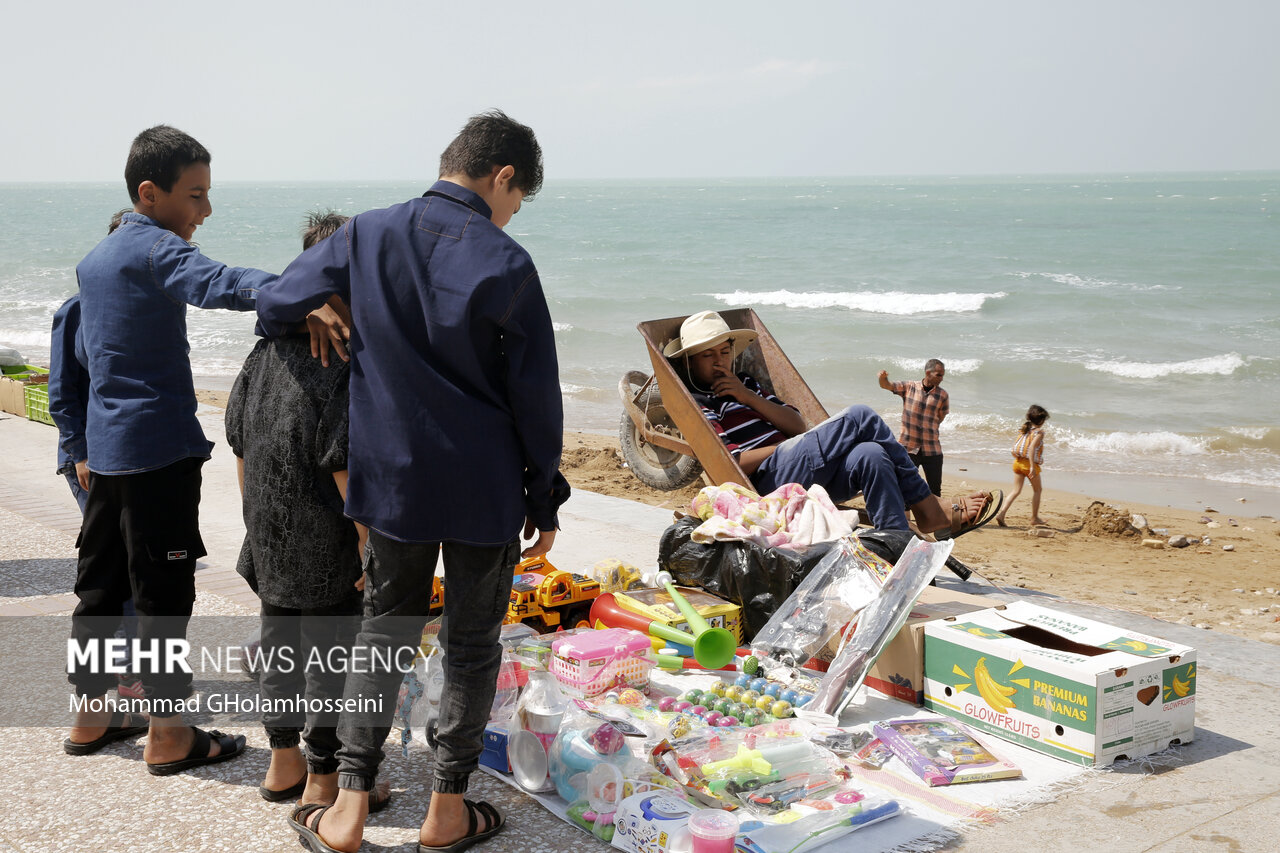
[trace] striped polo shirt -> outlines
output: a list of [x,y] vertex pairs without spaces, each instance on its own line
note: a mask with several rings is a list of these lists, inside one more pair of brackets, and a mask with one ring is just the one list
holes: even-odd
[[[789,437],[762,418],[755,410],[727,396],[713,396],[692,391],[692,396],[702,409],[703,413],[729,451],[736,459],[742,451],[779,444]],[[748,374],[739,372],[738,377],[747,389],[776,404],[794,408],[773,395],[765,394],[757,381]]]

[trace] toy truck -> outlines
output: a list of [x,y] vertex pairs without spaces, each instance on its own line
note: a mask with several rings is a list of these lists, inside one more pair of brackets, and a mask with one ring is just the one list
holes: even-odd
[[540,631],[546,632],[589,625],[590,606],[601,591],[599,583],[582,575],[559,570],[542,556],[525,560],[516,566],[506,623],[527,622]]

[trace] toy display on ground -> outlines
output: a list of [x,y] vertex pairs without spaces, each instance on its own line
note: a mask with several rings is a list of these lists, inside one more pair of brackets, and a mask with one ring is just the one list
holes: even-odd
[[[859,689],[883,652],[892,645],[907,672],[924,672],[932,695],[938,669],[927,660],[936,628],[951,646],[981,639],[986,660],[1002,659],[999,649],[1044,638],[1017,628],[1032,626],[1045,633],[1069,623],[1041,609],[1029,615],[1008,607],[1001,628],[972,602],[939,609],[937,620],[907,624],[922,593],[946,560],[951,544],[912,542],[893,567],[850,540],[836,543],[742,649],[742,636],[724,626],[740,624],[738,604],[678,588],[661,572],[648,577],[660,586],[619,591],[617,580],[631,571],[604,561],[612,592],[596,592],[586,626],[546,633],[543,618],[503,626],[504,661],[481,766],[517,785],[572,824],[619,849],[638,852],[799,853],[821,847],[849,849],[842,836],[865,829],[859,838],[942,839],[953,821],[990,819],[999,805],[1025,802],[1039,786],[1069,778],[1081,769],[1009,742],[997,747],[981,740],[963,722],[927,714],[910,704]],[[1115,630],[1091,657],[1083,647],[1068,650],[1083,659],[1114,654],[1136,655],[1157,669],[1173,655],[1175,675],[1167,678],[1165,704],[1189,710],[1194,703],[1194,651]],[[409,740],[431,741],[433,703],[439,699],[439,657],[428,627],[423,657],[407,681],[401,716]],[[998,680],[970,661],[944,679],[950,691],[1002,699],[1004,710],[1024,707],[1009,694],[1018,677]],[[1024,688],[1040,698],[1026,706],[1047,715],[1065,701],[1039,677]],[[558,570],[543,558],[536,587],[558,576],[595,580]],[[905,680],[882,672],[885,684]]]

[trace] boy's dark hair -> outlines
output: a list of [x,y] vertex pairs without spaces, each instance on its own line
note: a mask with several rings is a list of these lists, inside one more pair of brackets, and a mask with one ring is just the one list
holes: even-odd
[[323,240],[340,230],[350,217],[338,213],[332,210],[314,211],[308,213],[302,234],[304,251],[311,248]]
[[139,185],[145,181],[150,181],[166,193],[170,191],[184,169],[196,162],[210,164],[211,156],[207,149],[191,136],[175,128],[165,125],[158,125],[140,132],[132,143],[125,168],[125,179],[130,198],[136,204],[139,200]]
[[114,213],[109,222],[108,236],[120,227],[123,215],[126,213],[131,212],[131,208],[124,208]]
[[517,122],[498,110],[492,110],[472,117],[440,157],[440,176],[464,174],[472,178],[488,177],[494,167],[510,165],[516,170],[511,183],[523,192],[525,201],[532,200],[541,187],[543,179],[543,170],[541,149],[531,128]]

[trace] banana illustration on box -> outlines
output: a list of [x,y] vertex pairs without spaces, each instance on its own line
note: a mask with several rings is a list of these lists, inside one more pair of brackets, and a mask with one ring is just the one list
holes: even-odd
[[1163,691],[1162,695],[1165,702],[1171,702],[1187,698],[1195,693],[1196,669],[1195,662],[1182,667],[1178,667],[1164,670]]
[[[979,658],[973,666],[972,686],[976,687],[980,696],[994,710],[1001,714],[1007,714],[1010,709],[1017,707],[1013,698],[1018,691],[1018,687],[1001,683],[990,673],[985,656]],[[953,672],[966,678],[971,677],[957,665],[953,665]],[[962,691],[972,685],[966,684],[955,684],[956,689]],[[1010,671],[1010,675],[1022,666],[1019,661]]]

